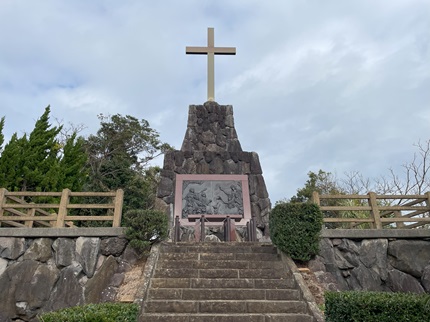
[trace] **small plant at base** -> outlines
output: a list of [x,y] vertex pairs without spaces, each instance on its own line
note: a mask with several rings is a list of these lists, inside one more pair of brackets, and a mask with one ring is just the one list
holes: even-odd
[[168,233],[168,219],[166,214],[162,212],[153,210],[138,210],[136,209],[127,211],[124,216],[124,223],[127,228],[126,231],[126,236],[130,241],[130,245],[138,251],[143,253],[147,253],[153,243],[160,241],[166,238]]

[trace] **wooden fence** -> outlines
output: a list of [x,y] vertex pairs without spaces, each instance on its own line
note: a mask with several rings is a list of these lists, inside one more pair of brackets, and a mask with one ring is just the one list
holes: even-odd
[[[120,227],[121,223],[123,200],[123,190],[120,189],[115,192],[73,192],[66,188],[61,192],[10,192],[4,188],[0,188],[0,226],[7,227],[74,227],[74,221],[112,221],[112,227]],[[106,215],[69,215],[70,209],[106,209]],[[82,198],[86,199],[91,198],[91,202],[81,203],[71,202],[71,200],[78,200]],[[97,199],[102,202],[109,199],[112,202],[106,203],[97,203]]]
[[370,228],[382,229],[383,228],[421,228],[430,223],[430,191],[422,195],[380,195],[370,192],[366,195],[321,195],[317,192],[313,192],[313,202],[319,205],[325,216],[324,223],[332,223],[343,228],[361,228],[366,225]]

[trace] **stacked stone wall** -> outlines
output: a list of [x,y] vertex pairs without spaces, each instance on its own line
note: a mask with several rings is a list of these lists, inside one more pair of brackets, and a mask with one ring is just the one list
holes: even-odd
[[137,260],[137,256],[134,250],[128,246],[126,238],[116,237],[101,238],[95,237],[57,238],[30,238],[0,237],[0,322],[19,321],[37,321],[37,314],[72,306],[109,301],[114,301],[118,288],[124,280],[125,274]]
[[163,169],[161,173],[161,179],[157,194],[157,207],[167,212],[174,203],[175,178],[176,174],[223,174],[248,175],[251,209],[251,214],[256,217],[259,228],[263,230],[267,227],[271,205],[263,176],[262,169],[257,152],[243,152],[234,126],[233,109],[231,105],[220,105],[215,102],[207,102],[203,105],[191,105],[189,109],[188,124],[181,150],[170,151],[165,154]]
[[364,239],[358,240],[342,238],[323,238],[320,243],[320,252],[315,258],[309,262],[310,267],[319,281],[328,290],[354,290],[400,292],[408,292],[419,293],[430,292],[430,241],[426,240],[402,239]]

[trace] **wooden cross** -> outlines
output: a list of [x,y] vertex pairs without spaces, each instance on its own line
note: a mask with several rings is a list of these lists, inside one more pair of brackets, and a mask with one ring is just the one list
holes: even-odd
[[186,54],[194,54],[207,55],[208,57],[208,101],[213,101],[214,99],[214,54],[223,55],[236,55],[236,47],[214,47],[214,28],[208,28],[208,43],[207,47],[186,47]]

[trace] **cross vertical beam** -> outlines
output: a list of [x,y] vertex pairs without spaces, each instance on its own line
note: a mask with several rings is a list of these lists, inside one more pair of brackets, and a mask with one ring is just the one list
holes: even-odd
[[214,28],[208,28],[208,43],[207,47],[186,47],[186,54],[191,54],[208,55],[208,64],[207,69],[208,101],[213,101],[215,97],[214,92],[214,55],[236,55],[236,47],[215,47],[214,42]]

